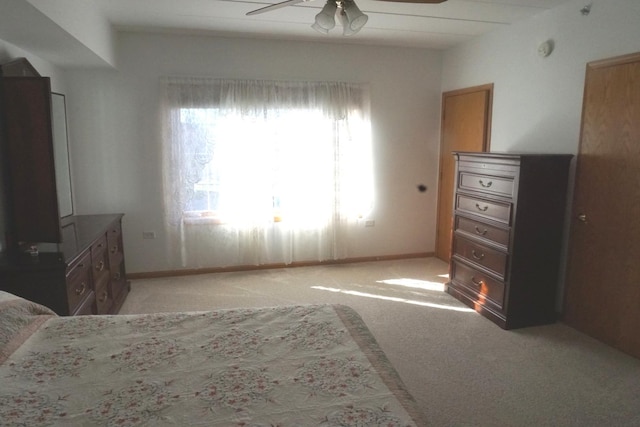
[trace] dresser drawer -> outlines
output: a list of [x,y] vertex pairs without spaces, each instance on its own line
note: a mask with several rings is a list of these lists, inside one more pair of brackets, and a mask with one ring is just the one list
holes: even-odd
[[95,293],[91,290],[87,298],[77,307],[75,312],[73,312],[70,314],[74,316],[83,315],[91,315],[96,314],[94,307],[95,303]]
[[470,171],[481,174],[509,177],[515,177],[519,175],[521,163],[519,159],[491,158],[486,157],[482,158],[478,158],[475,154],[469,155],[460,153],[459,157],[458,166],[458,171]]
[[106,235],[97,240],[91,247],[92,278],[95,286],[100,282],[110,275],[109,271],[107,243]]
[[76,310],[82,301],[92,292],[91,281],[91,262],[90,253],[88,252],[81,257],[67,268],[66,283],[67,298],[69,307],[69,312],[72,313]]
[[106,252],[107,248],[107,240],[106,235],[103,235],[91,245],[91,253],[92,261],[100,261],[102,254]]
[[119,237],[108,234],[108,251],[109,265],[110,269],[115,269],[118,265],[122,263],[124,259],[124,254],[122,248],[122,241]]
[[488,304],[499,310],[503,310],[505,285],[504,283],[491,277],[490,276],[452,258],[451,266],[452,272],[452,282],[459,287],[464,288],[466,293],[471,293],[477,301],[476,304]]
[[107,238],[110,244],[121,237],[121,226],[119,222],[115,222],[107,231]]
[[111,288],[112,292],[111,294],[115,302],[116,301],[120,300],[123,295],[126,295],[127,289],[127,281],[123,277],[119,275],[118,279],[111,281]]
[[455,235],[453,245],[453,253],[471,262],[479,265],[494,272],[502,278],[504,278],[507,267],[507,254],[480,244],[475,243],[459,236]]
[[95,294],[96,292],[96,300],[97,314],[107,314],[112,306],[113,300],[109,290],[109,280],[103,280],[96,285]]
[[509,243],[509,237],[510,233],[509,230],[489,225],[485,223],[464,217],[460,216],[455,216],[454,231],[467,233],[476,237],[488,240],[501,245],[507,247]]
[[107,244],[110,254],[114,254],[118,252],[122,252],[121,226],[117,224],[109,228],[107,232]]
[[515,185],[514,178],[493,176],[473,173],[469,172],[460,172],[458,179],[458,188],[469,191],[479,191],[487,193],[511,198],[514,197]]
[[512,205],[509,203],[502,203],[494,201],[490,201],[461,194],[456,194],[456,209],[461,211],[466,212],[500,222],[507,224],[510,223]]

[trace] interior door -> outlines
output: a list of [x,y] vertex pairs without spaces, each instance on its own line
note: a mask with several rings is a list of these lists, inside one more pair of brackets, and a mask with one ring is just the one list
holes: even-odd
[[640,237],[640,77],[640,53],[587,64],[581,135],[576,175],[565,299],[564,319],[567,324],[636,357],[640,357]]
[[440,154],[439,165],[438,209],[436,237],[436,256],[449,263],[451,248],[451,241],[455,164],[452,152],[457,151],[483,152],[488,150],[491,120],[493,84],[479,86],[443,93]]

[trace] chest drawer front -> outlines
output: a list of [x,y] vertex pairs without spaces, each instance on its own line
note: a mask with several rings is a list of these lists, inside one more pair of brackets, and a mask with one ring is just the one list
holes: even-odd
[[92,276],[95,286],[99,282],[105,280],[105,277],[109,276],[107,242],[106,236],[104,236],[96,241],[91,247]]
[[463,171],[459,173],[458,185],[460,189],[479,191],[483,192],[511,198],[515,195],[514,192],[515,187],[513,178],[492,176],[472,173]]
[[505,286],[503,282],[496,280],[488,275],[481,272],[454,259],[452,262],[452,281],[459,286],[463,287],[467,293],[471,293],[471,295],[477,296],[478,304],[488,304],[499,310],[503,310]]
[[69,310],[72,314],[76,310],[79,304],[92,292],[91,283],[91,262],[90,255],[88,252],[78,260],[68,267],[66,278],[67,296],[69,306]]
[[107,240],[106,235],[101,236],[96,242],[91,245],[91,256],[93,261],[99,260],[104,252],[106,252],[107,248]]
[[493,220],[507,224],[510,224],[511,212],[511,203],[503,203],[481,199],[459,194],[456,194],[456,209]]
[[119,224],[110,227],[107,233],[107,243],[110,253],[122,252],[121,243],[122,239],[121,238],[121,228]]
[[109,230],[107,237],[108,255],[109,259],[110,269],[117,269],[117,266],[123,261],[124,257],[122,246],[122,242],[120,230],[119,228],[114,228]]
[[109,294],[108,283],[107,281],[103,281],[97,284],[96,291],[96,302],[97,314],[106,314],[108,313],[113,301],[112,296]]
[[84,315],[91,315],[96,314],[94,307],[95,301],[95,295],[92,290],[88,297],[76,308],[76,311],[71,313],[73,316]]
[[486,246],[472,242],[459,236],[454,236],[454,253],[463,258],[471,262],[479,265],[494,272],[502,278],[504,278],[507,267],[507,254],[490,248]]
[[460,216],[456,216],[455,220],[454,231],[461,231],[480,238],[489,240],[493,242],[507,247],[509,243],[509,230],[489,225],[485,223]]

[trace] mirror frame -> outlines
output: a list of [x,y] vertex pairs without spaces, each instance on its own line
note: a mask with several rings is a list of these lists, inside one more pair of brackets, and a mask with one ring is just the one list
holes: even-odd
[[69,147],[66,108],[66,96],[61,93],[51,92],[52,111],[52,125],[54,158],[58,204],[60,218],[74,215],[74,209],[73,188],[71,176],[71,167]]

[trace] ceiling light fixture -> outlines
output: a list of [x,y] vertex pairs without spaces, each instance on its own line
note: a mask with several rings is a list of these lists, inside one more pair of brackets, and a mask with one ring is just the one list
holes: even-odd
[[314,24],[312,26],[315,30],[326,35],[335,25],[335,17],[337,13],[343,27],[343,36],[349,36],[355,34],[361,30],[368,20],[368,16],[359,9],[353,0],[328,0],[320,12],[316,15]]

